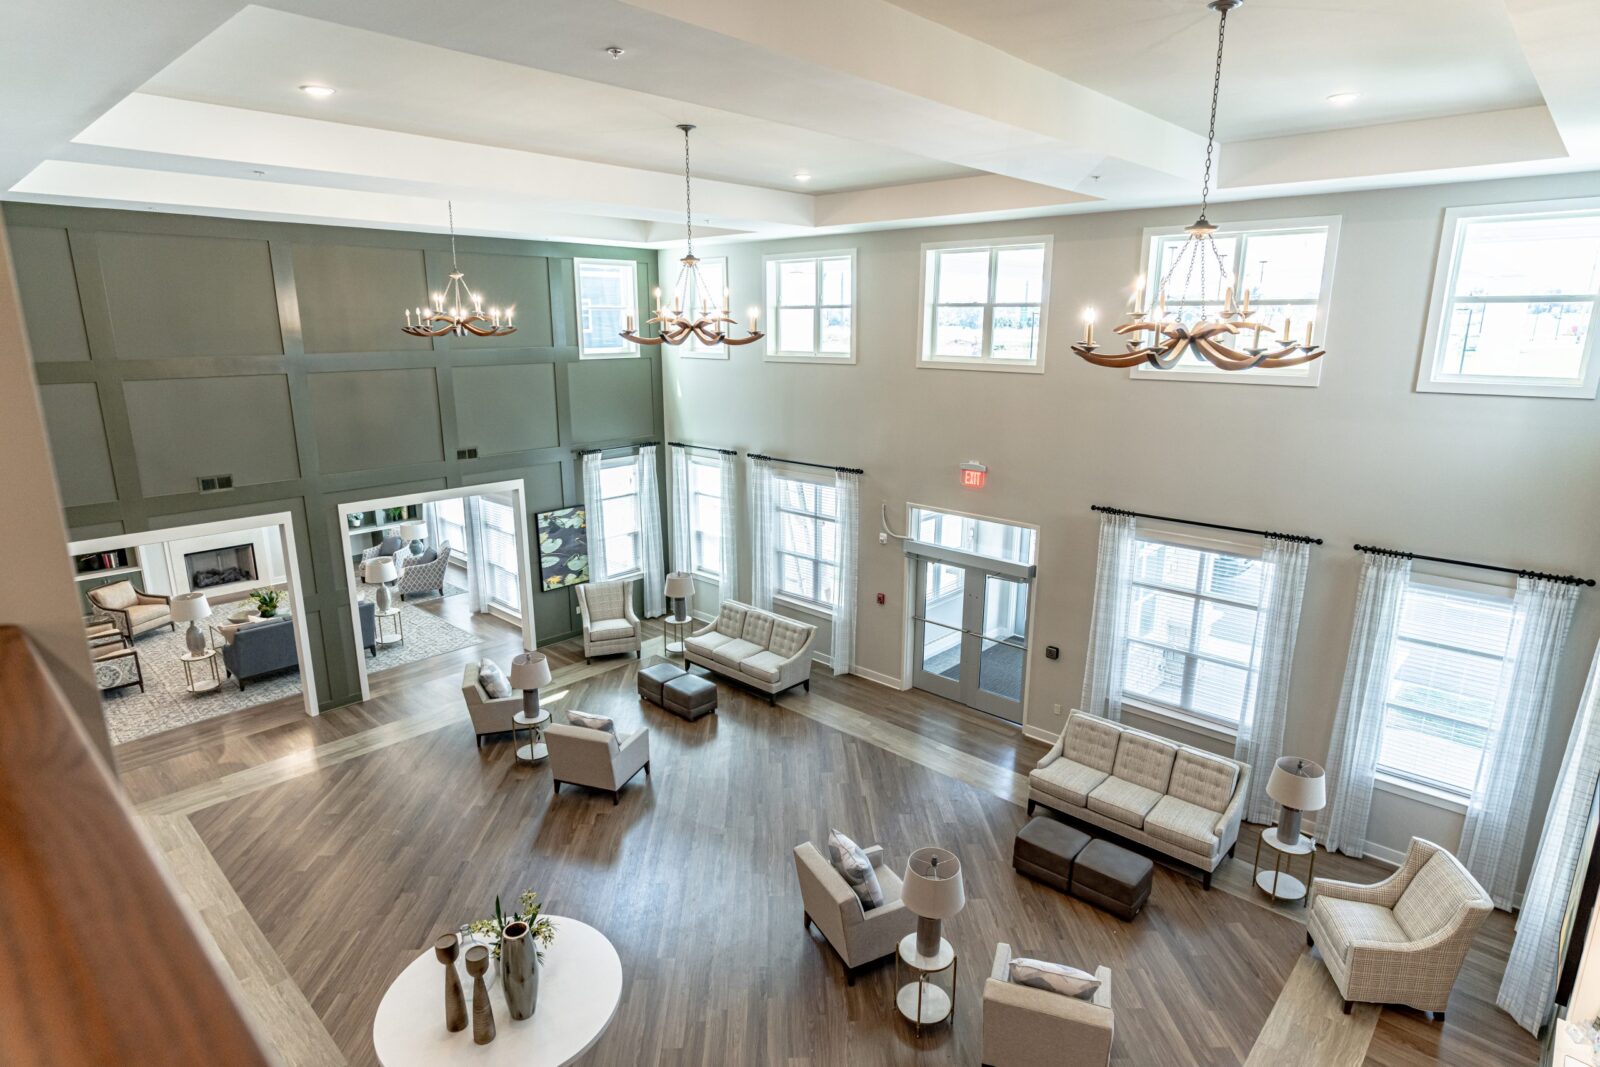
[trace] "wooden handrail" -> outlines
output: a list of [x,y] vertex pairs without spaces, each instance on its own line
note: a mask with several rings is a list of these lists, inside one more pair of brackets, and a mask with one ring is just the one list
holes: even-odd
[[194,930],[116,783],[32,645],[17,626],[0,626],[0,1062],[10,1067],[203,1063],[264,1066],[269,1063],[226,983]]

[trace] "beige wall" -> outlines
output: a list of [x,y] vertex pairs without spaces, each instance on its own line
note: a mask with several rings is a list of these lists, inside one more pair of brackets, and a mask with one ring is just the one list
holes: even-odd
[[66,538],[58,493],[27,345],[4,226],[0,224],[0,451],[4,490],[0,497],[0,541],[10,562],[0,586],[0,624],[18,625],[30,635],[100,750],[110,756],[99,697],[88,658],[70,565],[63,549]]
[[[731,362],[667,358],[667,427],[673,439],[864,467],[859,598],[859,661],[873,675],[900,678],[906,653],[906,569],[900,548],[877,544],[879,503],[887,503],[898,530],[908,501],[1036,524],[1042,530],[1025,722],[1035,733],[1055,732],[1080,695],[1098,528],[1091,504],[1317,535],[1295,661],[1286,750],[1320,759],[1326,752],[1349,639],[1359,566],[1354,541],[1459,558],[1600,576],[1600,405],[1593,401],[1422,394],[1413,390],[1443,215],[1448,206],[1596,195],[1600,176],[1583,175],[1227,204],[1211,211],[1216,222],[1340,215],[1342,223],[1320,388],[1294,388],[1129,379],[1127,372],[1086,365],[1070,352],[1084,304],[1118,310],[1139,264],[1142,229],[1187,222],[1191,208],[1129,212],[708,247],[701,255],[728,255],[736,308],[761,301],[763,254],[779,250],[857,248],[857,364],[837,367],[763,363],[758,345],[734,350]],[[915,363],[922,242],[1033,234],[1054,235],[1046,367],[1042,375],[919,369]],[[1536,802],[1542,812],[1600,626],[1600,590],[1584,593],[1557,689],[1547,757]],[[1369,836],[1379,846],[1401,850],[1413,831],[1456,844],[1460,816],[1395,796],[1379,795]],[[975,493],[957,486],[957,465],[966,459],[990,465],[989,487]],[[661,273],[670,282],[678,253],[662,253]],[[1050,643],[1062,648],[1057,662],[1043,657]]]

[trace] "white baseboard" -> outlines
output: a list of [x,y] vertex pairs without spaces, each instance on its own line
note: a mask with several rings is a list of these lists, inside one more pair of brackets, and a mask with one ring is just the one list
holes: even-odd
[[899,691],[904,691],[910,688],[909,684],[905,683],[902,679],[866,668],[857,666],[852,673],[874,683]]
[[1023,724],[1023,735],[1029,738],[1054,744],[1059,732],[1048,731],[1033,725]]

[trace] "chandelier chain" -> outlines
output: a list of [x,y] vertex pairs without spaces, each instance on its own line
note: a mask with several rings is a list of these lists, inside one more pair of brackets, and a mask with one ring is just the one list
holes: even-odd
[[687,254],[693,256],[693,248],[692,206],[690,172],[690,142],[689,138],[691,127],[685,126],[683,130],[684,142],[684,167],[685,189],[686,219],[686,236]]
[[449,224],[451,253],[452,255],[452,270],[455,271],[459,270],[456,252],[456,238],[453,215],[453,201],[447,201],[447,209]]
[[1205,220],[1212,171],[1222,67],[1228,10],[1224,8],[1220,14],[1217,49],[1211,100],[1200,218]]

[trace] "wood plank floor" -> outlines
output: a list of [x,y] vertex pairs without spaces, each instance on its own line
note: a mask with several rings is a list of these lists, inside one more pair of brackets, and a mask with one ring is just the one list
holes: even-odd
[[[979,1062],[981,985],[996,939],[1024,952],[1114,970],[1118,1064],[1485,1065],[1537,1063],[1537,1046],[1492,1005],[1511,925],[1500,913],[1484,928],[1443,1026],[1400,1008],[1312,1024],[1327,1006],[1324,968],[1304,946],[1300,909],[1270,909],[1248,887],[1250,836],[1210,894],[1189,877],[1160,866],[1151,907],[1128,925],[1011,873],[1010,839],[1025,820],[1014,784],[1044,749],[1011,727],[942,700],[819,673],[812,696],[797,694],[775,709],[724,684],[720,713],[690,725],[635,699],[636,661],[606,660],[587,668],[573,642],[548,648],[558,676],[543,696],[559,712],[575,706],[651,727],[654,781],[632,785],[615,808],[607,796],[567,790],[552,798],[548,768],[517,765],[505,740],[476,747],[459,700],[459,663],[487,652],[504,661],[520,644],[514,629],[482,622],[484,645],[375,676],[372,702],[308,720],[297,708],[262,708],[135,742],[119,751],[125,782],[151,815],[211,908],[248,947],[221,954],[282,1005],[280,1027],[303,1029],[313,1014],[327,1032],[278,1042],[287,1063],[374,1063],[369,1026],[385,986],[434,936],[528,885],[539,890],[553,912],[586,920],[610,936],[624,960],[624,999],[612,1026],[584,1064],[874,1064]],[[845,985],[839,963],[815,932],[803,932],[790,848],[803,839],[821,840],[831,825],[885,847],[896,865],[917,845],[938,842],[959,852],[967,873],[968,906],[946,929],[962,956],[956,1025],[917,1036],[892,1011],[892,962]],[[1318,874],[1375,881],[1382,869],[1340,856],[1318,856]]]

